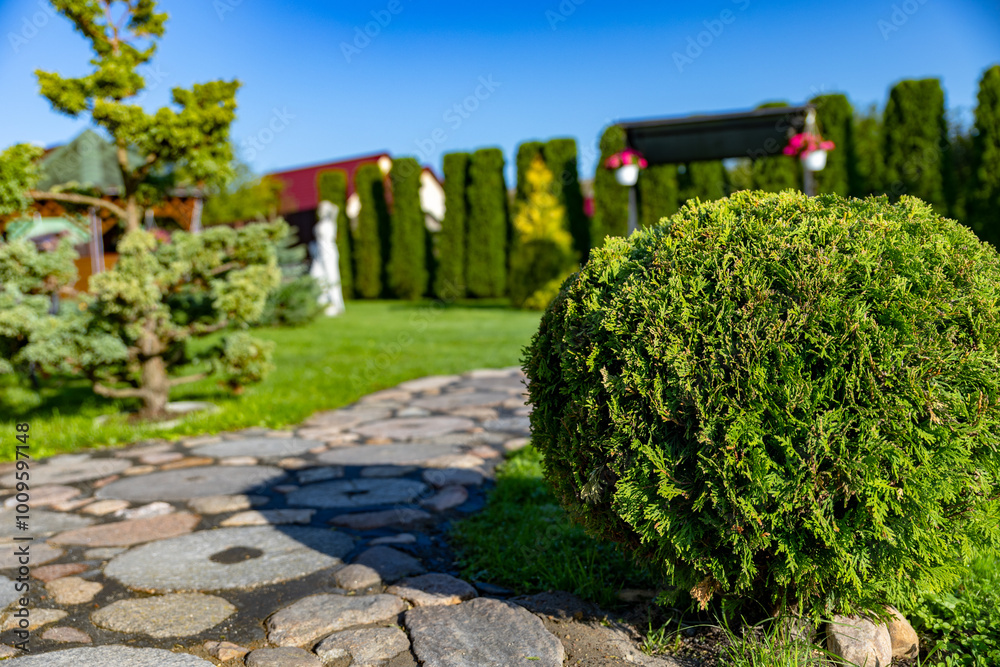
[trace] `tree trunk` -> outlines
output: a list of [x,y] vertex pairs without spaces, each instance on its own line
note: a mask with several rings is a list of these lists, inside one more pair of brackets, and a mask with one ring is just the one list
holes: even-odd
[[126,212],[127,216],[126,221],[126,230],[129,231],[140,229],[140,210],[135,195],[130,195],[127,200],[126,205]]
[[170,384],[165,363],[161,356],[155,356],[147,359],[142,363],[142,375],[141,388],[143,392],[143,407],[138,414],[143,419],[157,418],[165,414],[165,409],[169,399]]

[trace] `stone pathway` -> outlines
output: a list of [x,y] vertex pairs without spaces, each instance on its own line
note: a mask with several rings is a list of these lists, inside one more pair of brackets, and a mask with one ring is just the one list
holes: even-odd
[[[573,660],[569,620],[532,608],[538,596],[512,602],[508,592],[487,583],[461,581],[444,536],[449,521],[480,509],[496,465],[504,453],[526,445],[529,427],[523,380],[518,368],[422,378],[367,396],[350,407],[317,414],[292,431],[249,430],[171,442],[144,442],[125,449],[92,451],[32,462],[30,529],[24,533],[15,527],[15,472],[11,463],[0,466],[0,656],[11,666],[193,667],[206,665],[376,667],[487,667],[619,664],[619,658],[651,666],[674,664],[635,654],[621,634],[607,637],[609,661]],[[19,615],[17,537],[32,536],[27,621]],[[13,649],[24,623],[30,631],[30,654]]]

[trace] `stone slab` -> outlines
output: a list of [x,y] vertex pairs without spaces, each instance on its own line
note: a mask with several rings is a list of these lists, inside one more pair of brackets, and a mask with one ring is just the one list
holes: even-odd
[[[41,542],[33,541],[29,548],[31,566],[43,565],[59,558],[64,554],[63,550],[54,548],[50,546],[45,542]],[[12,542],[0,543],[0,569],[16,568],[20,565],[16,551],[19,548]]]
[[406,612],[404,620],[410,635],[415,655],[423,667],[505,667],[530,664],[539,667],[562,667],[565,653],[561,642],[545,628],[541,620],[522,607],[508,602],[485,598],[477,598],[457,605],[417,607]]
[[[80,491],[74,487],[60,484],[52,484],[43,486],[32,487],[28,493],[29,498],[26,504],[32,508],[36,508],[54,505],[63,502],[67,501],[80,495]],[[3,507],[12,508],[19,504],[18,493],[4,500]]]
[[329,522],[334,525],[360,530],[371,530],[393,525],[402,526],[409,526],[419,522],[432,519],[433,515],[421,510],[410,508],[393,508],[395,509],[372,512],[364,512],[339,515],[332,518]]
[[[92,459],[88,456],[82,454],[85,458],[73,456],[53,457],[43,464],[32,468],[31,473],[31,481],[33,485],[66,484],[96,480],[122,472],[133,465],[127,460],[111,458]],[[14,486],[16,482],[16,471],[0,477],[0,486]]]
[[308,646],[321,637],[355,626],[394,620],[406,607],[401,598],[385,594],[354,596],[332,594],[319,594],[304,598],[280,610],[266,621],[267,639],[278,646]]
[[84,632],[75,628],[64,626],[47,629],[47,630],[41,634],[42,639],[59,643],[73,643],[92,644],[92,638]]
[[338,587],[350,591],[357,590],[361,590],[381,584],[381,579],[377,571],[365,565],[357,564],[351,564],[337,571],[334,575],[334,579]]
[[471,392],[467,393],[449,393],[416,399],[410,402],[410,405],[438,412],[446,412],[452,410],[469,407],[490,407],[499,406],[511,396],[507,393],[493,392]]
[[428,491],[427,485],[413,480],[401,479],[358,479],[356,480],[341,480],[314,484],[292,491],[285,497],[288,505],[316,508],[356,508],[414,502]]
[[235,612],[236,608],[223,598],[196,593],[166,595],[136,599],[119,600],[92,613],[91,618],[95,625],[117,632],[142,634],[156,638],[185,637],[198,634],[220,623]]
[[338,465],[371,466],[398,465],[403,466],[420,464],[425,460],[440,456],[460,453],[459,447],[448,444],[413,444],[361,445],[338,448],[317,455],[316,459],[322,463]]
[[335,633],[322,641],[315,649],[316,654],[326,665],[336,660],[351,658],[351,667],[380,667],[393,658],[409,648],[410,643],[405,633],[397,627],[381,627],[377,628],[363,628]]
[[33,536],[35,540],[59,532],[88,526],[94,523],[94,519],[73,514],[40,510],[31,510],[27,530],[19,530],[16,526],[16,510],[6,510],[0,510],[0,539],[24,536]]
[[265,496],[237,494],[239,495],[215,495],[192,499],[188,504],[191,509],[200,514],[212,515],[250,509],[267,503],[269,499]]
[[392,582],[412,574],[418,574],[426,571],[418,559],[390,547],[382,546],[375,546],[369,548],[360,554],[354,559],[354,563],[364,565],[376,571],[384,582]]
[[304,649],[293,647],[282,647],[280,648],[263,648],[252,651],[246,658],[245,667],[322,667],[322,663],[317,656]]
[[277,527],[262,526],[229,528],[198,532],[137,547],[112,559],[105,568],[105,575],[115,578],[132,589],[153,592],[205,591],[235,589],[249,589],[299,578],[320,570],[340,564],[343,557],[353,549],[353,540],[343,533],[315,528],[292,526]]
[[61,533],[51,538],[50,542],[57,545],[79,545],[91,547],[114,547],[129,546],[190,533],[200,521],[200,516],[185,512],[179,512],[166,515],[117,522],[82,528]]
[[237,467],[215,466],[199,466],[149,474],[116,481],[99,490],[96,495],[100,498],[122,499],[139,502],[160,500],[167,501],[187,501],[192,498],[219,495],[248,494],[261,491],[285,478],[286,473],[279,468],[267,466],[241,466]]
[[414,438],[430,438],[454,432],[467,431],[475,427],[475,422],[467,418],[439,416],[423,417],[396,418],[372,422],[355,427],[354,431],[367,438],[387,438],[391,440],[406,440]]
[[56,604],[65,606],[88,603],[103,589],[103,585],[97,582],[90,581],[74,576],[66,576],[50,582],[46,585],[46,590],[52,597]]
[[118,645],[76,648],[14,658],[7,661],[4,667],[100,667],[213,667],[211,662],[191,655],[152,648],[135,648]]
[[317,441],[297,438],[275,438],[263,437],[228,441],[196,447],[192,451],[195,455],[217,458],[244,456],[251,456],[261,458],[281,458],[295,456],[307,453],[309,449],[313,448],[323,443]]
[[475,587],[460,579],[443,573],[429,573],[419,576],[405,579],[386,589],[387,593],[396,595],[410,602],[416,606],[430,606],[453,605],[478,597]]
[[276,509],[274,510],[250,510],[238,513],[222,521],[219,525],[224,527],[237,526],[282,525],[309,525],[316,509]]
[[20,598],[21,594],[15,590],[15,581],[5,576],[0,575],[0,610],[5,609]]

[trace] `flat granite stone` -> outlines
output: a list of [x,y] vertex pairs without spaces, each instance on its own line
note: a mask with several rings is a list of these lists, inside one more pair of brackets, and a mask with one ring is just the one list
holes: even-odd
[[302,648],[290,647],[264,648],[252,651],[246,658],[245,667],[322,667],[323,664],[317,656]]
[[[64,618],[69,614],[66,611],[53,609],[41,608],[31,608],[27,630],[31,631],[48,624],[56,622]],[[20,627],[18,617],[13,616],[13,612],[9,611],[0,615],[0,630],[5,631],[16,628],[25,629]]]
[[351,591],[364,589],[381,584],[381,579],[377,571],[365,565],[357,564],[351,564],[337,571],[334,575],[334,579],[338,587]]
[[[441,412],[469,407],[490,407],[499,406],[511,396],[507,393],[491,392],[470,392],[468,393],[449,393],[416,399],[410,402],[410,405],[434,411]],[[455,428],[451,430],[464,430]]]
[[274,510],[251,510],[238,513],[222,521],[219,525],[224,527],[237,526],[282,525],[307,525],[311,522],[312,516],[316,511],[315,509],[276,509]]
[[144,634],[155,638],[184,637],[198,634],[220,623],[235,612],[236,608],[226,600],[219,597],[197,593],[184,593],[136,599],[119,600],[92,613],[90,618],[97,626],[117,632]]
[[422,506],[437,512],[441,512],[458,506],[464,503],[468,498],[468,493],[464,486],[451,485],[441,488],[437,494],[425,500],[421,501]]
[[436,376],[428,376],[400,383],[396,388],[410,392],[421,392],[441,388],[459,381],[461,377],[457,375],[440,375]]
[[175,508],[170,504],[162,501],[157,501],[137,507],[121,509],[115,512],[114,516],[125,519],[132,519],[149,518],[166,515],[174,512]]
[[201,520],[199,516],[185,512],[179,512],[166,515],[110,523],[67,531],[50,538],[51,543],[59,545],[81,545],[91,547],[114,547],[129,546],[191,533]]
[[354,563],[368,566],[377,572],[383,581],[392,582],[409,575],[422,573],[426,571],[418,559],[390,547],[382,546],[369,547],[354,559]]
[[413,480],[399,479],[358,479],[356,480],[343,480],[313,484],[290,492],[286,497],[286,502],[290,505],[317,508],[356,508],[412,502],[426,493],[428,489],[427,485]]
[[99,490],[96,495],[100,498],[122,499],[139,502],[156,501],[187,501],[193,498],[220,495],[245,494],[261,491],[285,478],[286,473],[279,468],[267,466],[199,466],[161,472],[116,481]]
[[419,576],[405,579],[387,588],[386,592],[400,597],[416,606],[436,606],[457,604],[478,597],[475,587],[460,579],[443,573],[430,573]]
[[323,466],[325,467],[310,468],[302,470],[296,473],[297,482],[301,485],[341,478],[344,476],[344,469],[339,466]]
[[294,438],[273,438],[264,437],[228,441],[196,447],[192,451],[195,455],[217,458],[244,456],[252,456],[260,458],[280,458],[300,455],[323,443],[313,440]]
[[[6,510],[0,510],[0,539],[31,535],[35,540],[59,532],[88,526],[94,523],[94,519],[72,514],[42,510],[31,510],[28,522],[28,530],[19,530],[16,526],[16,510]],[[33,564],[39,562],[32,559]]]
[[359,472],[360,477],[365,478],[383,478],[400,477],[408,474],[418,469],[417,466],[383,465],[364,467]]
[[[131,461],[113,458],[92,459],[83,454],[86,458],[80,458],[67,456],[50,458],[46,462],[31,469],[31,481],[33,485],[66,484],[95,480],[119,473],[130,467]],[[16,482],[16,471],[0,477],[0,486],[14,486]]]
[[484,475],[479,471],[474,469],[460,468],[445,468],[443,469],[431,469],[425,470],[422,474],[423,480],[435,487],[439,488],[453,485],[468,486],[480,486],[484,480]]
[[486,598],[477,598],[457,605],[417,607],[405,612],[404,621],[410,635],[415,655],[423,667],[508,667],[512,665],[534,665],[538,667],[562,667],[565,655],[561,642],[545,628],[541,620],[526,609],[512,603]]
[[466,431],[477,426],[472,420],[458,417],[424,417],[396,418],[377,421],[355,427],[354,431],[367,438],[387,438],[393,440],[407,440],[413,438],[429,438],[459,431]]
[[369,546],[400,544],[415,544],[417,540],[413,534],[407,533],[401,533],[401,534],[385,536],[373,539],[369,541]]
[[102,584],[73,576],[67,576],[51,581],[46,585],[46,589],[56,603],[65,606],[88,603],[104,588]]
[[[48,563],[59,558],[64,554],[63,550],[50,547],[47,542],[37,542],[33,541],[29,547],[30,563],[32,567]],[[16,551],[19,547],[14,545],[19,543],[10,542],[0,543],[0,569],[16,568],[20,565]]]
[[92,638],[83,631],[70,627],[62,626],[48,629],[41,635],[42,639],[59,643],[77,643],[92,644]]
[[82,563],[62,563],[32,568],[31,575],[35,578],[46,583],[57,579],[82,573],[89,569],[87,565]]
[[109,646],[76,648],[14,658],[7,661],[4,667],[142,667],[212,667],[212,662],[187,654],[152,648],[135,648],[118,645]]
[[393,508],[395,509],[372,512],[364,512],[339,515],[332,518],[329,522],[334,525],[360,530],[372,530],[392,525],[409,526],[419,522],[432,519],[434,516],[422,510],[410,508]]
[[486,421],[482,426],[488,431],[502,432],[525,435],[530,435],[530,418],[522,416],[520,417],[511,417]]
[[[58,484],[51,484],[49,485],[34,487],[30,489],[27,505],[32,508],[44,507],[63,502],[80,495],[80,491],[74,487]],[[6,508],[15,507],[19,502],[16,494],[4,500],[3,505]]]
[[342,563],[341,559],[353,549],[353,539],[342,533],[323,529],[294,526],[274,527],[273,526],[222,528],[159,541],[134,548],[112,559],[105,568],[105,575],[116,579],[132,589],[153,592],[246,589],[292,580]]
[[410,643],[405,633],[397,627],[380,627],[378,628],[363,628],[335,633],[322,641],[315,649],[316,654],[326,665],[338,659],[351,658],[350,666],[355,667],[380,667],[388,661],[409,648]]
[[89,505],[82,510],[83,513],[98,516],[103,516],[109,514],[115,513],[128,508],[130,504],[129,501],[108,499],[97,501]]
[[239,495],[217,495],[195,498],[188,502],[188,506],[197,513],[211,515],[239,511],[266,504],[269,500],[267,496],[237,494]]
[[428,459],[444,455],[461,453],[456,445],[431,443],[419,444],[361,445],[337,448],[317,455],[316,459],[322,463],[338,465],[375,466],[396,465],[400,466],[417,465]]
[[316,640],[329,634],[355,626],[394,620],[406,607],[399,597],[384,594],[353,596],[334,594],[317,594],[302,599],[280,610],[270,617],[265,624],[268,641],[279,646],[309,646]]
[[20,598],[21,594],[15,590],[15,581],[5,576],[0,575],[0,610],[5,609]]
[[305,422],[304,428],[321,428],[327,430],[344,430],[361,424],[386,418],[391,415],[391,410],[387,408],[371,406],[352,408],[325,412],[314,415]]

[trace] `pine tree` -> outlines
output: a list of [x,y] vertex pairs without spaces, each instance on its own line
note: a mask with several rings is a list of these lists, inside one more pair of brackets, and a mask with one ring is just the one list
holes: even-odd
[[810,103],[816,106],[818,130],[824,139],[834,142],[835,148],[828,152],[826,167],[815,174],[817,194],[834,193],[846,196],[850,190],[849,175],[849,158],[852,152],[853,134],[853,108],[845,94],[828,94],[815,97]]
[[383,254],[382,229],[387,213],[383,180],[383,176],[377,164],[367,163],[359,166],[354,175],[356,191],[360,201],[357,229],[354,239],[355,258],[355,291],[359,297],[372,299],[381,296],[383,287]]
[[392,294],[398,298],[414,300],[423,296],[427,290],[428,276],[426,258],[426,230],[420,202],[420,178],[422,170],[417,160],[411,157],[394,159],[390,174],[393,206],[390,218],[391,235],[389,264],[387,273]]
[[865,113],[856,113],[853,120],[852,141],[848,146],[848,172],[850,196],[860,198],[882,193],[884,178],[884,168],[883,153],[884,143],[881,118],[876,108],[873,104]]
[[945,179],[946,155],[948,144],[944,94],[938,79],[902,80],[891,89],[884,115],[883,130],[884,136],[885,184],[887,194],[894,199],[904,194],[915,196],[931,204],[938,213],[946,214]]
[[575,269],[573,239],[567,227],[565,210],[555,193],[554,177],[540,154],[536,155],[525,174],[525,201],[521,203],[513,220],[515,239],[512,253],[509,289],[512,305],[543,310],[558,290],[558,285]]
[[568,228],[573,237],[575,251],[579,257],[586,258],[589,252],[590,241],[589,236],[589,220],[584,212],[583,197],[579,181],[578,162],[578,151],[575,139],[569,138],[555,138],[546,142],[543,148],[543,156],[547,166],[554,176],[553,185],[553,192],[565,210]]
[[471,295],[479,298],[503,296],[506,289],[507,267],[508,213],[507,194],[503,171],[504,160],[502,151],[496,147],[476,150],[469,161],[468,210],[466,268],[466,286]]
[[438,251],[438,265],[435,277],[435,295],[441,300],[451,300],[465,296],[465,269],[467,209],[466,194],[470,154],[461,152],[444,154],[443,161],[445,204],[445,213],[439,238]]
[[1000,249],[1000,65],[994,65],[984,73],[980,83],[975,114],[975,135],[973,139],[972,155],[973,175],[969,206],[971,224],[981,239],[987,240]]
[[317,177],[317,190],[320,201],[326,200],[338,207],[337,223],[337,242],[342,291],[345,299],[350,299],[353,295],[354,275],[350,225],[346,212],[347,172],[341,169],[321,171]]
[[679,207],[679,195],[677,169],[675,165],[652,165],[641,171],[639,177],[637,185],[638,190],[639,224],[643,227],[649,227],[658,223],[661,218],[669,216],[676,212]]
[[617,125],[612,125],[605,129],[600,141],[600,160],[596,167],[593,186],[594,190],[594,213],[591,223],[590,244],[591,248],[602,247],[607,236],[626,236],[628,232],[628,188],[617,183],[614,171],[605,167],[606,160],[614,154],[625,149],[626,138],[624,129]]

